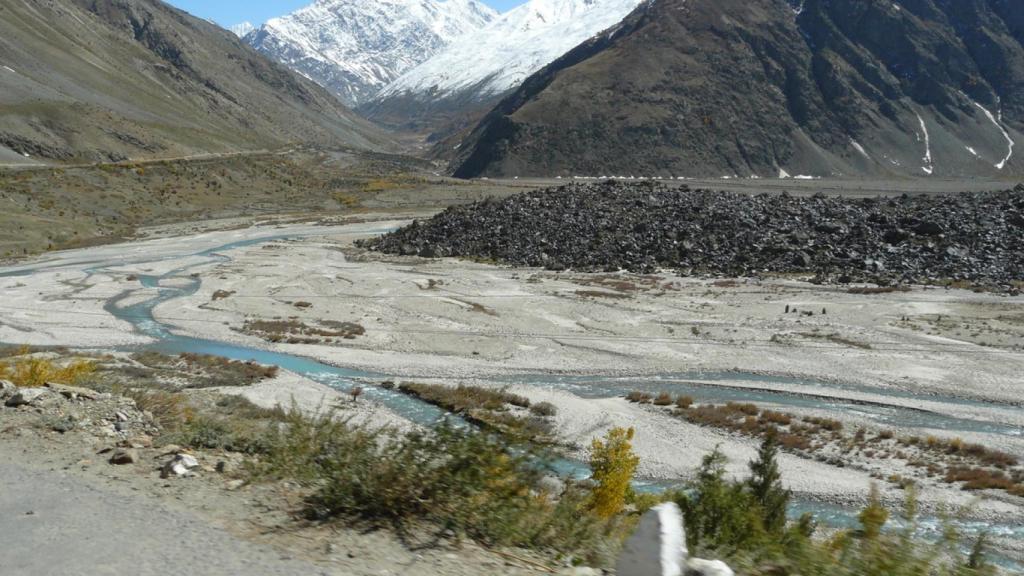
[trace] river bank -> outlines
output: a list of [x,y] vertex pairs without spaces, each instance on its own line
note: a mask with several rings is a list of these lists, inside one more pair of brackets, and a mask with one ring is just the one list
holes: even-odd
[[[589,440],[616,425],[636,426],[642,477],[660,480],[686,479],[703,455],[720,445],[731,460],[731,473],[743,475],[756,441],[685,422],[621,398],[636,387],[655,394],[683,379],[712,401],[730,394],[763,394],[762,407],[839,419],[849,426],[978,442],[1012,453],[1024,453],[1019,406],[1019,376],[1024,369],[1021,298],[954,290],[917,289],[873,294],[813,285],[796,278],[727,280],[627,274],[588,275],[515,269],[465,261],[380,256],[355,249],[353,242],[399,225],[394,220],[333,226],[302,224],[249,227],[57,254],[51,260],[0,272],[5,295],[0,341],[96,348],[152,344],[163,338],[203,338],[213,355],[224,342],[234,355],[313,358],[345,369],[323,380],[344,390],[358,381],[389,419],[410,407],[376,385],[385,378],[514,387],[516,393],[557,406],[556,428],[573,455],[583,460]],[[903,467],[876,469],[853,459],[842,466],[786,454],[783,479],[803,499],[833,504],[859,505],[872,481],[882,480],[886,502],[897,507],[904,492],[884,479]],[[956,486],[921,478],[921,498],[926,511],[962,505],[968,518],[995,525],[1024,519],[1020,500],[994,493],[964,492]],[[624,380],[612,386],[567,377],[584,374]],[[157,297],[152,324],[137,305]],[[305,379],[325,370],[310,362]],[[913,421],[904,417],[928,411]]]

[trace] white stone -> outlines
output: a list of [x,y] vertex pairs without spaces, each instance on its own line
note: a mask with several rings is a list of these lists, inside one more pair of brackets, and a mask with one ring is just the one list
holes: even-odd
[[199,467],[199,462],[195,457],[188,454],[177,454],[174,458],[165,464],[162,471],[162,476],[166,478],[172,476],[183,477],[191,474],[194,469]]
[[23,405],[36,405],[50,395],[50,391],[42,388],[20,388],[11,395],[7,400],[5,404],[10,407],[15,407]]
[[734,572],[723,562],[719,560],[707,560],[695,558],[690,558],[687,562],[687,576],[734,576]]

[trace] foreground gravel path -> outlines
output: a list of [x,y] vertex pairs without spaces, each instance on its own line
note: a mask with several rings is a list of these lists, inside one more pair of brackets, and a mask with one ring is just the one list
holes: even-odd
[[187,574],[194,575],[297,575],[308,576],[322,574],[323,570],[310,563],[282,558],[275,552],[240,539],[185,512],[172,510],[143,494],[124,495],[111,488],[95,485],[79,476],[73,477],[60,472],[27,468],[7,462],[0,462],[0,541],[4,544],[0,573],[24,576],[74,575],[103,576]]

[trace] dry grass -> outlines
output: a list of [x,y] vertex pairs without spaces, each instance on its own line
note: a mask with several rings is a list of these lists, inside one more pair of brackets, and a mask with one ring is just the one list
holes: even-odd
[[325,320],[318,323],[322,326],[310,326],[296,319],[286,320],[247,320],[240,332],[260,337],[270,342],[297,344],[314,344],[330,342],[334,339],[354,339],[365,334],[365,327],[356,323]]
[[24,355],[7,361],[0,362],[0,379],[7,380],[20,387],[40,387],[50,382],[72,385],[78,384],[96,371],[95,361],[82,359],[74,359],[59,361],[41,357]]
[[133,354],[131,358],[143,368],[119,368],[120,371],[125,371],[136,380],[153,380],[164,383],[166,387],[174,389],[189,388],[204,388],[238,386],[246,386],[277,377],[279,368],[271,365],[264,365],[251,361],[246,362],[228,359],[220,356],[186,353],[174,356],[147,351]]
[[650,403],[652,399],[651,395],[640,391],[632,391],[626,395],[626,399],[630,402],[635,403],[644,403],[642,404]]
[[1008,490],[1021,488],[1002,471],[993,471],[980,468],[958,466],[954,466],[947,469],[945,481],[949,483],[963,482],[962,488],[969,491],[991,489]]
[[673,404],[673,399],[671,395],[666,392],[662,392],[653,400],[653,404],[657,406],[668,406]]

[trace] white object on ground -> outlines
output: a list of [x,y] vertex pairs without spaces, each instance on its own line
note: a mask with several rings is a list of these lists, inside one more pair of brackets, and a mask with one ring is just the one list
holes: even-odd
[[164,466],[163,472],[163,476],[166,477],[173,475],[180,477],[189,475],[193,469],[199,467],[199,462],[195,457],[188,454],[179,454]]
[[618,559],[616,573],[620,576],[682,576],[686,552],[682,513],[675,503],[668,502],[654,507],[643,516],[633,534],[627,541]]
[[701,576],[734,576],[734,572],[723,562],[719,560],[708,560],[693,558],[687,562],[687,574],[698,574]]

